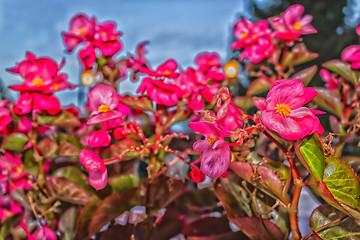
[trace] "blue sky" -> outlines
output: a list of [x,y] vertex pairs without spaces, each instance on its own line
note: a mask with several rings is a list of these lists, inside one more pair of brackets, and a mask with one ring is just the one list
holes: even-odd
[[[135,0],[102,1],[94,0],[76,0],[72,1],[58,0],[0,0],[0,30],[1,36],[0,59],[0,77],[6,85],[22,82],[19,77],[6,72],[5,68],[12,67],[14,63],[23,59],[26,51],[30,51],[39,56],[49,56],[60,62],[62,57],[66,57],[66,64],[62,71],[68,74],[70,82],[77,83],[80,75],[80,67],[75,53],[70,55],[65,53],[60,33],[67,30],[69,21],[75,14],[82,12],[90,16],[96,16],[99,22],[111,20],[117,23],[118,29],[123,32],[122,40],[124,47],[119,56],[124,55],[128,52],[133,52],[137,43],[148,39],[150,43],[147,48],[149,52],[147,57],[154,67],[170,58],[174,58],[185,68],[192,63],[197,53],[204,51],[213,51],[218,52],[224,60],[228,49],[231,26],[236,18],[236,14],[242,11],[249,1],[239,0],[227,0],[223,1],[215,0]],[[72,91],[63,91],[56,94],[64,105],[76,103],[76,98]],[[121,90],[133,89],[136,84],[128,83],[121,83]],[[17,95],[13,92],[12,97]]]

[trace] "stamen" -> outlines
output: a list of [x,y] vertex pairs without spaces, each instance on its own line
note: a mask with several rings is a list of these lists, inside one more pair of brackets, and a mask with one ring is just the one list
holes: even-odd
[[214,143],[216,137],[214,136],[216,135],[210,135],[207,139],[209,145],[210,145]]
[[98,112],[109,112],[110,110],[110,109],[109,105],[100,105],[98,109]]
[[43,86],[44,84],[44,80],[40,78],[36,78],[32,80],[32,84],[35,86]]
[[276,113],[278,113],[285,117],[288,117],[290,115],[291,111],[290,107],[288,106],[290,105],[284,104],[276,104],[275,111],[276,109]]

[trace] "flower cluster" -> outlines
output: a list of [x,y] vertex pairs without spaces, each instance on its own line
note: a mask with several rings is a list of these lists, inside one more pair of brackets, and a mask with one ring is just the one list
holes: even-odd
[[63,38],[66,48],[67,52],[71,52],[80,44],[85,45],[85,48],[79,51],[79,57],[83,65],[85,71],[92,69],[97,57],[96,54],[96,49],[99,49],[103,56],[112,56],[121,51],[122,45],[118,38],[123,34],[120,32],[116,32],[116,24],[112,22],[97,23],[96,18],[89,18],[83,14],[78,14],[71,19],[69,31],[62,34]]
[[[145,77],[137,91],[142,94],[146,93],[154,102],[168,106],[172,106],[183,102],[187,104],[188,108],[194,111],[202,110],[205,106],[205,102],[211,102],[213,98],[221,86],[221,82],[225,80],[225,75],[222,71],[222,65],[219,56],[215,53],[201,53],[195,59],[195,64],[197,65],[197,69],[190,67],[184,71],[181,70],[179,73],[175,72],[177,68],[177,63],[173,60],[169,60],[158,67],[155,71],[145,67],[139,67],[139,70],[144,73],[153,77]],[[168,78],[167,82],[163,81]]]
[[15,67],[7,69],[9,72],[20,75],[24,80],[23,84],[9,86],[9,88],[20,92],[20,96],[17,102],[14,106],[14,113],[22,115],[32,112],[42,113],[45,112],[53,115],[59,113],[60,109],[61,109],[60,104],[57,98],[53,96],[53,92],[75,87],[76,86],[67,82],[67,75],[59,72],[65,63],[63,59],[59,66],[58,66],[56,62],[50,58],[44,57],[37,58],[34,54],[27,52],[26,55],[26,59],[19,63],[17,63]]
[[273,32],[269,27],[268,21],[262,20],[254,23],[244,18],[241,19],[236,22],[233,28],[233,33],[237,40],[231,44],[231,49],[236,50],[240,49],[243,50],[240,57],[240,60],[244,59],[248,59],[253,63],[258,63],[264,59],[270,57],[276,48],[275,44],[281,44],[282,40],[289,44],[290,44],[300,36],[318,32],[310,24],[312,17],[311,15],[302,16],[305,8],[301,5],[292,5],[283,13],[279,16],[269,18],[269,22],[274,30]]

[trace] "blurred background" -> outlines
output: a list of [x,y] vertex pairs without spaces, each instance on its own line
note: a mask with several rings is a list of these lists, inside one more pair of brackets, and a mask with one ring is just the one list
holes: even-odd
[[[236,20],[243,16],[252,20],[263,19],[280,13],[292,4],[299,3],[305,6],[305,13],[314,16],[312,24],[320,33],[304,37],[309,50],[320,54],[319,58],[309,64],[320,64],[328,60],[338,58],[342,50],[349,45],[358,43],[359,39],[353,28],[360,24],[360,0],[305,0],[301,1],[285,0],[170,0],[109,0],[105,1],[91,0],[76,0],[72,1],[56,0],[0,0],[0,75],[1,83],[0,94],[4,94],[13,99],[17,99],[17,92],[7,90],[7,86],[19,83],[23,80],[18,77],[5,71],[5,69],[13,66],[23,59],[26,51],[31,51],[37,56],[50,56],[59,63],[64,56],[67,61],[62,71],[68,74],[70,82],[78,84],[81,74],[81,68],[76,53],[66,54],[60,33],[68,30],[70,19],[76,14],[81,12],[91,16],[96,16],[99,22],[112,21],[117,22],[117,30],[123,32],[122,40],[123,48],[118,57],[124,56],[129,52],[134,52],[137,44],[142,41],[149,40],[147,60],[155,67],[169,58],[176,59],[183,69],[193,64],[194,57],[200,52],[209,51],[218,53],[224,61],[232,57],[229,45],[232,38],[232,26]],[[310,231],[307,219],[316,203],[305,191],[300,200],[300,226],[306,232]],[[71,104],[77,105],[77,93],[85,88],[77,88],[56,93],[64,106]],[[134,92],[138,84],[126,80],[119,85],[121,93]],[[316,85],[323,84],[317,77]]]

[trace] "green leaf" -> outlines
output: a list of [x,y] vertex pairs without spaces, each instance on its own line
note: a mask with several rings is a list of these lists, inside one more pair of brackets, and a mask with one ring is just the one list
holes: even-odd
[[252,216],[253,214],[252,209],[250,203],[251,201],[246,190],[242,187],[241,183],[242,179],[239,178],[236,174],[231,171],[228,171],[228,178],[217,178],[214,184],[214,188],[216,195],[221,202],[229,218],[233,218],[247,216]]
[[30,149],[25,150],[23,154],[22,155],[22,162],[25,170],[29,171],[30,173],[37,174],[38,168],[37,162],[36,161],[34,157],[34,152],[33,148],[28,148]]
[[234,104],[239,108],[243,110],[247,110],[256,105],[254,105],[253,97],[249,96],[237,96],[233,98],[233,100]]
[[304,86],[307,86],[313,78],[317,71],[317,67],[318,68],[315,64],[314,66],[307,68],[295,74],[290,78],[293,79],[299,79],[303,81]]
[[282,182],[278,177],[273,170],[261,165],[252,164],[244,162],[232,162],[230,165],[230,169],[240,177],[247,181],[255,186],[259,187],[261,190],[274,197],[281,196],[286,199],[288,198],[287,193],[283,192],[283,188],[284,184]]
[[192,113],[192,111],[187,109],[179,109],[181,110],[176,110],[175,115],[171,117],[170,121],[168,121],[165,127],[166,128],[168,128],[176,123],[183,121],[189,118],[189,117]]
[[14,133],[5,137],[2,143],[2,148],[9,151],[13,151],[20,152],[24,151],[24,148],[28,141],[28,137],[25,135],[21,133]]
[[326,161],[326,165],[324,173],[323,181],[326,185],[329,190],[336,200],[354,217],[360,219],[360,184],[359,179],[351,167],[344,162],[338,159],[331,157],[327,157],[325,161]]
[[62,141],[60,141],[58,145],[58,147],[56,153],[58,156],[67,157],[76,157],[80,155],[81,149],[76,146],[73,144],[68,142]]
[[121,215],[121,214],[135,206],[140,204],[140,194],[139,189],[135,188],[124,193],[122,194],[113,194],[107,197],[99,203],[95,210],[92,214],[88,228],[89,236],[90,237],[99,232],[102,228],[104,226],[110,221]]
[[60,218],[58,228],[62,236],[62,238],[60,239],[67,240],[71,240],[74,238],[75,232],[76,222],[78,214],[79,216],[79,212],[76,207],[71,207],[64,212]]
[[360,74],[360,71],[354,70],[351,68],[351,64],[344,62],[343,61],[338,59],[334,59],[324,63],[322,66],[336,73],[337,73],[355,85],[358,83]]
[[154,111],[153,107],[153,103],[151,99],[147,96],[131,96],[127,95],[120,98],[120,102],[133,108],[136,108],[141,109],[145,111]]
[[55,176],[51,177],[47,180],[47,185],[50,191],[54,197],[59,199],[65,201],[77,204],[85,204],[90,198],[89,194],[84,189],[74,182],[64,177],[53,177]]
[[67,142],[72,144],[76,146],[77,147],[82,149],[83,147],[83,146],[80,141],[76,138],[72,136],[65,134],[59,134],[55,136],[54,135],[54,140],[58,143],[63,142]]
[[307,169],[318,181],[322,181],[325,165],[325,161],[324,152],[321,141],[320,137],[315,133],[314,134],[306,138],[296,146],[295,150],[298,157],[303,164]]
[[75,116],[71,113],[67,111],[63,110],[62,110],[51,123],[51,125],[61,127],[79,127],[81,124],[80,120]]
[[128,191],[133,188],[137,188],[140,187],[140,178],[134,175],[120,175],[122,176],[118,176],[110,178],[109,177],[108,183],[111,187],[112,189],[112,193],[124,193]]
[[56,157],[56,151],[58,147],[56,143],[51,137],[48,137],[43,139],[37,144],[37,148],[41,155],[45,157],[45,158]]
[[343,105],[337,92],[335,91],[331,91],[327,89],[314,87],[314,88],[318,93],[318,95],[312,100],[321,107],[328,111],[329,111],[338,116],[341,117],[343,112]]
[[257,78],[259,79],[255,79],[250,85],[247,91],[246,95],[248,96],[252,96],[257,94],[262,93],[270,89],[270,87],[273,84],[262,78]]
[[0,240],[2,240],[9,239],[7,238],[11,231],[19,222],[22,217],[21,213],[16,215],[14,215],[5,219],[4,221],[0,222]]
[[84,173],[83,173],[77,168],[73,166],[68,166],[56,170],[53,174],[53,176],[62,177],[64,177],[72,181],[77,184],[81,187],[85,189],[88,193],[92,195],[94,192],[94,188],[92,188],[89,184],[89,183],[88,179]]
[[[323,230],[317,231],[317,235],[321,237],[322,239],[327,240],[337,239],[338,240],[353,240],[360,239],[360,227],[353,218],[348,217],[341,221],[331,225]],[[319,207],[315,209],[311,215],[310,220],[310,226],[313,231],[322,227],[325,225],[330,223],[335,220],[343,218],[347,215],[341,212],[327,204]]]

